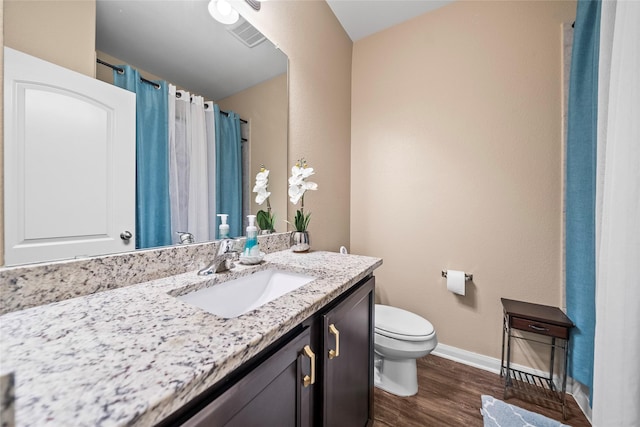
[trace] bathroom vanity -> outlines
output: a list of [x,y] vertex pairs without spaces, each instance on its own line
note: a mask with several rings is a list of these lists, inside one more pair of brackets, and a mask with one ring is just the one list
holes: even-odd
[[161,423],[162,427],[176,425],[209,427],[222,426],[342,426],[364,426],[373,421],[373,329],[374,277],[367,277],[292,330],[230,376],[228,380],[212,388]]
[[[9,313],[0,317],[2,370],[14,371],[16,380],[16,426],[65,425],[145,426],[156,425],[277,425],[281,426],[338,425],[365,425],[372,421],[373,395],[373,342],[374,270],[383,262],[377,258],[322,252],[296,254],[289,251],[279,251],[267,255],[263,264],[256,266],[238,266],[229,272],[206,277],[198,276],[195,271]],[[179,300],[180,295],[270,268],[313,276],[315,280],[238,317],[226,319]]]

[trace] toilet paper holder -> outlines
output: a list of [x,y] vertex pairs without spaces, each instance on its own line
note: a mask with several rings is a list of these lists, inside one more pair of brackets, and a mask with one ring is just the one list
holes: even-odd
[[[465,282],[474,280],[473,279],[473,274],[469,274],[465,272]],[[443,278],[447,278],[447,270],[442,270],[441,274]]]

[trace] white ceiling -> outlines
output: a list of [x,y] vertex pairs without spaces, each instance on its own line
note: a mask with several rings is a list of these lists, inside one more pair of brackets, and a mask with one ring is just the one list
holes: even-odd
[[454,0],[326,0],[330,7],[353,42],[375,33],[388,28],[452,2]]
[[218,100],[286,72],[287,68],[287,57],[268,40],[252,48],[247,47],[228,32],[225,26],[214,20],[207,11],[208,0],[97,0],[96,27],[96,49],[113,56],[135,67],[149,72],[179,86],[212,100]]
[[[229,33],[227,27],[214,20],[207,11],[208,0],[97,0],[96,39],[96,48],[133,66],[161,77],[172,83],[212,100],[218,100],[286,72],[287,66],[287,57],[271,43],[267,41],[253,48],[248,48]],[[327,0],[329,5],[353,42],[451,2],[451,0]]]

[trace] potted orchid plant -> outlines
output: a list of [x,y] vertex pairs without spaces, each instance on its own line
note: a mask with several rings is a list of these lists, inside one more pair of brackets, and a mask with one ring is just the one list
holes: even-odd
[[292,174],[288,181],[289,185],[288,194],[292,204],[297,205],[300,201],[300,208],[296,212],[293,223],[295,231],[292,235],[292,244],[291,249],[295,252],[304,252],[310,249],[309,241],[308,229],[311,213],[304,213],[304,195],[307,190],[317,191],[317,184],[306,180],[315,173],[313,168],[308,166],[304,159],[300,159],[292,168]]
[[256,220],[262,234],[267,234],[275,232],[275,216],[272,212],[269,197],[271,193],[268,190],[268,184],[269,170],[262,164],[260,170],[256,175],[256,182],[253,190],[256,194],[255,202],[259,205],[262,205],[266,200],[267,206],[267,211],[259,210],[256,215]]

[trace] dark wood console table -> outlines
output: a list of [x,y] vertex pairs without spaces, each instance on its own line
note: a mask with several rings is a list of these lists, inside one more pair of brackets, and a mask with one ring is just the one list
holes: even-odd
[[[502,298],[503,315],[502,357],[500,375],[505,377],[504,399],[506,399],[509,388],[515,390],[553,401],[562,405],[563,419],[566,419],[566,387],[568,346],[570,335],[570,331],[575,325],[559,308],[555,307]],[[536,375],[511,368],[511,339],[521,339],[551,346],[551,351],[548,377]],[[555,385],[554,378],[555,354],[557,348],[563,351],[562,375],[560,377],[562,385],[560,389]],[[546,336],[550,338],[550,342],[534,339],[532,335],[536,337]],[[524,334],[513,335],[514,330],[523,331],[533,335]]]

